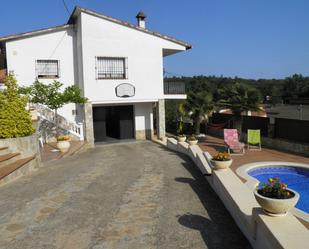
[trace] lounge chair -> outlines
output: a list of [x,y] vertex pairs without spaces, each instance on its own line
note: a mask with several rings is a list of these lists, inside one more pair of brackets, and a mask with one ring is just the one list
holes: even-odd
[[261,139],[260,130],[256,130],[248,129],[247,136],[247,145],[249,150],[261,150]]
[[229,154],[231,154],[232,151],[234,155],[243,155],[245,152],[245,148],[244,150],[245,144],[240,142],[239,143],[238,133],[237,129],[224,129],[224,141],[227,148]]

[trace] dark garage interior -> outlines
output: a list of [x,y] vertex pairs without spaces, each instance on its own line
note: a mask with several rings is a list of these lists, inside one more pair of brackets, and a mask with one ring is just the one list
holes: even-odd
[[93,107],[93,116],[94,132],[95,142],[103,142],[114,141],[124,139],[134,139],[134,114],[133,105],[126,106],[99,106]]

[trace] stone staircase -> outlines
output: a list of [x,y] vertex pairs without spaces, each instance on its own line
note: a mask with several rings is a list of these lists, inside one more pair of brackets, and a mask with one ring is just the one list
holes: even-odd
[[55,114],[55,112],[46,106],[39,104],[30,104],[29,107],[33,110],[35,110],[37,118],[38,124],[37,128],[41,138],[46,143],[50,138],[54,138],[56,134],[56,119],[58,124],[58,128],[61,132],[61,133],[70,135],[73,140],[80,141],[84,141],[84,127],[83,123],[77,123],[68,119],[64,117],[59,114]]
[[28,156],[23,156],[18,152],[14,152],[10,151],[9,147],[0,147],[0,185],[2,185],[27,173],[27,172],[32,171],[36,168],[38,167],[37,159],[36,155]]

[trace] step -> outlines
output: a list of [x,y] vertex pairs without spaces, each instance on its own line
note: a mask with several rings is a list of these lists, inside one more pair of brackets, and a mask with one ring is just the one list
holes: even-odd
[[13,162],[17,160],[18,159],[20,159],[20,153],[6,153],[8,154],[0,155],[0,168]]
[[0,170],[0,180],[1,180],[12,173],[26,164],[35,158],[35,156],[31,156],[26,158],[20,159],[7,165],[1,167]]
[[8,147],[0,147],[0,156],[5,154],[9,153],[9,151]]

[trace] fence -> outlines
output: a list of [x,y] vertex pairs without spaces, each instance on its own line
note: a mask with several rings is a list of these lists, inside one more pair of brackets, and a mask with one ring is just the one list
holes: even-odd
[[[274,133],[274,138],[279,138],[288,140],[296,142],[309,143],[309,121],[303,120],[289,119],[279,118],[275,118]],[[242,116],[242,130],[245,134],[248,129],[260,129],[262,137],[272,137],[272,131],[270,135],[268,133],[270,129],[269,118],[252,116]],[[231,114],[214,113],[210,119],[210,122],[214,124],[225,124],[225,128],[233,128],[235,120]],[[222,136],[222,129],[218,129],[220,130],[210,128],[207,124],[202,123],[200,128],[200,132],[203,133]],[[191,124],[186,124],[184,128],[184,132],[188,134],[193,133],[193,128]],[[177,125],[175,122],[172,127],[169,127],[169,131],[175,133]]]
[[245,116],[243,117],[242,130],[243,132],[247,132],[248,129],[258,129],[261,131],[261,135],[266,137],[268,136],[268,132],[269,118],[252,116]]
[[[261,131],[261,135],[264,136],[268,136],[268,132],[269,118],[260,117],[252,116],[243,116],[242,119],[242,131],[246,133],[248,129],[260,129]],[[232,114],[231,114],[214,113],[212,117],[212,123],[215,124],[225,124],[225,128],[233,128],[234,126],[235,119]]]
[[275,137],[299,142],[309,143],[309,121],[302,120],[288,119],[280,118],[276,118],[275,121]]

